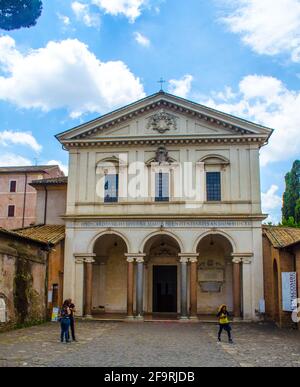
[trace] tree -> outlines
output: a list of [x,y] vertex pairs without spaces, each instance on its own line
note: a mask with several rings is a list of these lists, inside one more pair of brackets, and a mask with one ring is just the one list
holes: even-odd
[[41,0],[0,0],[0,28],[8,31],[25,27],[29,28],[37,24],[37,19],[41,16],[43,5]]
[[287,174],[285,179],[286,181],[286,189],[283,198],[283,207],[282,209],[283,221],[290,220],[288,219],[293,218],[295,224],[300,223],[300,161],[298,160],[294,162],[294,163],[291,171]]

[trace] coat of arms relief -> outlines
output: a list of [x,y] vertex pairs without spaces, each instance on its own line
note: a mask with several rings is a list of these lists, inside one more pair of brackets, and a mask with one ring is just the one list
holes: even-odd
[[174,116],[168,113],[163,109],[157,113],[149,118],[147,128],[157,132],[163,134],[168,131],[173,130],[177,130],[177,121],[176,123],[177,118]]

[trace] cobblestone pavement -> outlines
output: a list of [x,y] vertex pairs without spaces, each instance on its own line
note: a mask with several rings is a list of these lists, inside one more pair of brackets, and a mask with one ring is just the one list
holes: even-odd
[[59,325],[54,323],[0,334],[0,367],[15,366],[23,367],[92,366],[113,366],[128,367],[141,366],[156,367],[211,366],[234,367],[269,366],[285,366],[300,367],[300,331],[282,331],[268,325],[242,324],[233,326],[235,345],[229,345],[224,334],[224,342],[218,344],[216,338],[217,326],[209,324],[162,323],[121,323],[77,322],[78,343],[62,344],[58,341],[59,333]]

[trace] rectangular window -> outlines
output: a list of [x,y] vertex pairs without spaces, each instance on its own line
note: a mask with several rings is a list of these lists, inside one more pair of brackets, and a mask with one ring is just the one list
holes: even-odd
[[119,176],[118,174],[114,175],[110,174],[112,175],[106,175],[105,178],[104,197],[104,201],[107,203],[118,202],[118,190],[119,180]]
[[15,215],[15,206],[13,205],[9,205],[8,208],[8,217],[14,217]]
[[207,201],[211,202],[214,201],[221,201],[221,173],[219,172],[207,172],[206,176],[207,192]]
[[10,193],[15,193],[16,191],[16,186],[17,182],[15,181],[10,181]]
[[170,174],[161,172],[156,174],[155,179],[155,200],[158,202],[165,202],[169,201],[169,175]]

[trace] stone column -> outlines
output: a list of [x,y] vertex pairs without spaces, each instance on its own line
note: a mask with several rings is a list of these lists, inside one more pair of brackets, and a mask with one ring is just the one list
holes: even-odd
[[92,299],[93,279],[93,265],[94,261],[93,257],[89,257],[85,259],[85,267],[86,273],[85,271],[86,276],[85,295],[85,315],[88,319],[92,317]]
[[127,318],[129,319],[133,319],[134,315],[133,310],[134,287],[134,263],[135,259],[130,257],[127,257],[127,265],[128,269],[127,280]]
[[186,320],[188,319],[187,306],[187,270],[188,258],[180,255],[180,265],[181,285],[181,306],[180,319],[182,320]]
[[85,259],[79,256],[75,256],[75,284],[76,282],[75,291],[75,297],[74,301],[76,306],[76,315],[79,316],[84,316],[84,261]]
[[241,309],[241,262],[242,262],[241,258],[235,257],[234,258],[232,262],[233,262],[233,305],[234,317],[237,318],[241,318],[242,313]]
[[197,264],[198,260],[196,256],[191,258],[190,259],[190,309],[190,318],[193,319],[197,319],[197,291],[198,287],[197,274]]
[[143,319],[143,307],[144,287],[144,256],[142,256],[136,258],[137,264],[137,277],[136,296],[137,296],[136,305],[137,318],[139,319]]
[[253,282],[252,263],[252,258],[251,254],[245,254],[241,259],[242,263],[241,270],[242,270],[243,302],[243,319],[246,320],[253,321],[255,318],[255,309],[258,308],[258,301],[256,305],[253,299],[253,286],[256,286]]

